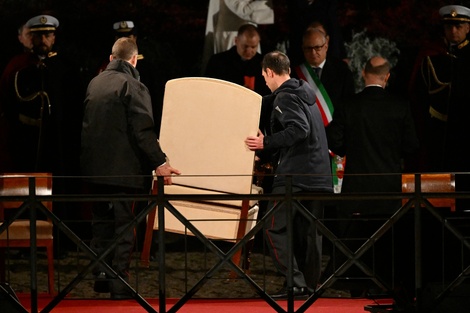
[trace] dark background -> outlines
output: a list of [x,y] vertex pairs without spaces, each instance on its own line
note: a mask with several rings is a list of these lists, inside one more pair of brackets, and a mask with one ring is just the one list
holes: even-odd
[[[22,50],[17,38],[17,27],[32,17],[41,14],[51,14],[60,20],[55,49],[62,53],[67,53],[80,68],[85,81],[94,76],[103,59],[108,57],[113,42],[112,23],[121,20],[134,20],[139,30],[138,45],[141,52],[157,64],[169,77],[199,76],[200,70],[199,66],[203,46],[208,0],[75,0],[0,0],[0,12],[2,47],[0,51],[1,71],[12,56]],[[396,42],[401,51],[400,62],[402,81],[407,80],[418,54],[432,46],[433,41],[440,38],[440,34],[438,9],[451,1],[431,0],[339,0],[339,16],[345,42],[351,38],[352,34],[366,29],[370,36],[381,36]],[[274,0],[275,12],[275,25],[260,26],[262,34],[262,48],[264,52],[273,50],[278,42],[285,41],[289,35],[289,24],[287,18],[287,0]]]

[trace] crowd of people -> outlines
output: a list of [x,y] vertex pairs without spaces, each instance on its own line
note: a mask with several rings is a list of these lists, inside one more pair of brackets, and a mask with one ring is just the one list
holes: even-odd
[[[470,9],[460,5],[447,5],[439,9],[444,37],[442,48],[419,61],[418,70],[410,83],[412,92],[406,100],[387,90],[387,83],[393,69],[385,56],[375,55],[364,64],[362,75],[366,88],[357,94],[334,13],[337,5],[335,1],[291,1],[292,10],[302,10],[305,15],[296,20],[290,48],[285,51],[260,51],[261,36],[256,23],[274,23],[271,1],[233,1],[250,6],[252,15],[234,17],[230,37],[218,33],[211,37],[211,48],[202,72],[202,76],[226,80],[249,88],[263,97],[258,136],[247,138],[245,142],[249,149],[256,151],[257,162],[270,164],[275,177],[264,182],[265,192],[279,194],[286,193],[286,175],[292,175],[293,192],[333,193],[334,156],[347,157],[341,193],[401,191],[401,173],[406,171],[443,172],[466,172],[470,164],[466,159],[465,144],[468,134],[465,125],[468,108],[467,75],[470,64],[469,41],[466,37],[470,31]],[[160,68],[140,53],[136,22],[131,20],[118,21],[112,25],[115,36],[110,58],[105,60],[90,81],[79,81],[77,64],[55,48],[55,34],[60,21],[52,15],[37,15],[18,27],[18,36],[22,52],[13,58],[3,70],[0,83],[0,172],[51,172],[56,176],[86,176],[84,185],[69,184],[65,179],[54,183],[55,193],[77,193],[77,189],[109,194],[130,194],[151,188],[148,181],[118,177],[150,175],[153,169],[171,185],[171,175],[181,173],[172,167],[158,143],[165,82],[172,76],[154,75]],[[271,216],[264,230],[274,263],[286,280],[285,286],[273,297],[284,298],[291,290],[295,296],[312,295],[321,283],[322,235],[311,216],[322,219],[325,207],[333,206],[336,217],[391,215],[398,209],[399,203],[387,201],[345,201],[339,205],[317,201],[301,201],[293,215],[296,242],[294,246],[294,286],[287,286],[288,252],[286,206],[272,202],[266,203],[262,213]],[[133,201],[111,201],[92,204],[93,232],[92,248],[98,253],[105,251],[107,241],[120,231],[133,217]],[[133,249],[134,234],[128,233],[106,260],[124,280],[128,279],[129,255]],[[110,292],[113,298],[131,297],[118,285],[101,283],[110,279],[109,269],[96,267],[97,290]],[[339,232],[348,236],[363,231],[362,227],[351,222],[340,227]],[[456,178],[456,189],[466,191],[470,189],[470,178],[460,173]],[[221,11],[230,9],[225,0],[216,0]],[[458,209],[464,209],[469,201],[464,199],[458,202]],[[53,210],[61,214],[60,205]]]

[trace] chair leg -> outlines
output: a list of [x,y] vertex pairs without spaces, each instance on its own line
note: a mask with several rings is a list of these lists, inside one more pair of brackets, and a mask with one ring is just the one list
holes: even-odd
[[54,271],[54,262],[53,247],[53,243],[49,244],[48,245],[46,249],[47,250],[48,270],[48,290],[50,295],[54,294],[55,293],[54,286],[54,276],[55,278]]

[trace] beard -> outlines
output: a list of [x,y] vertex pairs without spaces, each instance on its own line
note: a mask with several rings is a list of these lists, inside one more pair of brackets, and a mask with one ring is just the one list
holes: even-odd
[[43,56],[47,56],[50,51],[51,51],[51,47],[46,46],[48,45],[40,44],[42,45],[34,46],[33,48],[33,52],[38,55]]

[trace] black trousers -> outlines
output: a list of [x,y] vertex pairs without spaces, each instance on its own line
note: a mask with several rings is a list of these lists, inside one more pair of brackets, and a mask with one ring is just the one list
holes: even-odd
[[[130,222],[134,219],[133,207],[134,201],[110,200],[112,201],[97,201],[92,204],[92,233],[91,248],[99,255],[106,251],[112,242],[114,237],[123,232]],[[132,251],[135,243],[135,232],[132,228],[119,240],[113,252],[109,253],[105,259],[106,263],[112,267],[124,279],[128,279]],[[102,185],[90,185],[90,191],[94,194],[136,194],[139,190],[121,187]],[[103,265],[99,265],[92,271],[96,274],[104,271]]]
[[[289,242],[287,236],[287,228],[288,222],[286,217],[287,204],[281,201],[280,206],[266,223],[264,227],[268,249],[275,265],[278,271],[287,279],[289,254],[289,245],[293,245],[294,256],[293,257],[293,278],[294,286],[299,287],[307,287],[312,290],[315,290],[320,279],[322,260],[322,235],[317,229],[316,223],[301,213],[302,209],[298,202],[294,202],[292,207],[293,227],[293,242]],[[315,200],[306,200],[299,203],[304,207],[318,219],[323,219],[323,202]],[[281,194],[285,193],[285,187],[275,187],[272,192],[274,194]],[[270,209],[277,203],[270,201],[267,208]],[[303,191],[298,188],[293,187],[293,192],[298,192]]]

